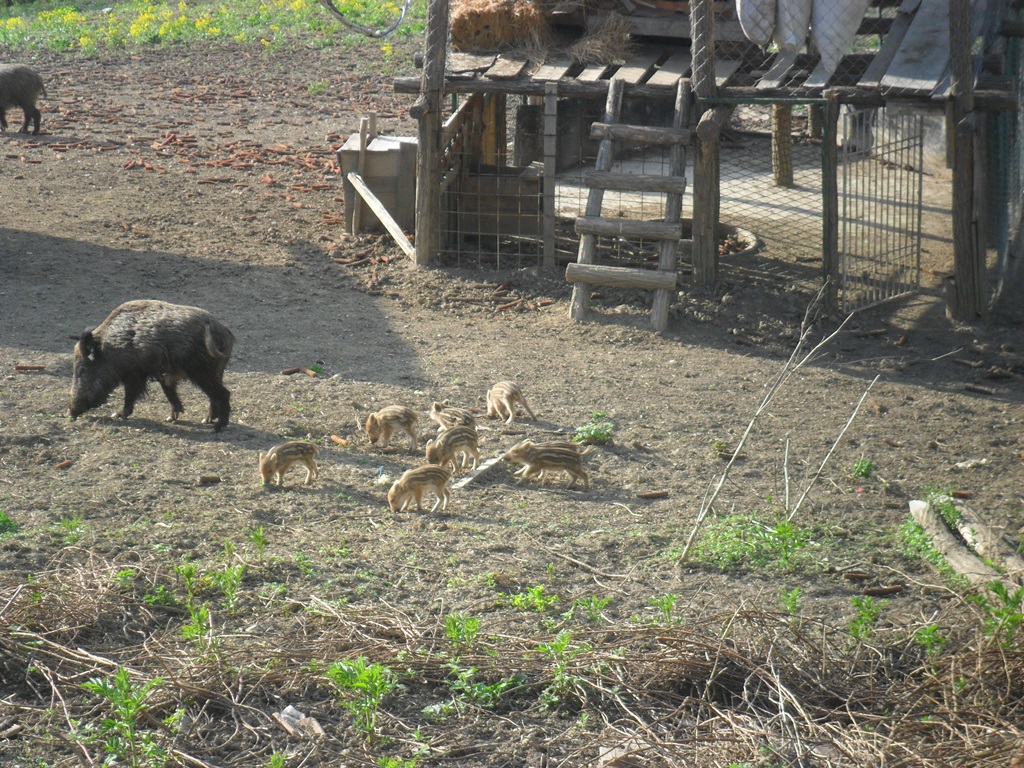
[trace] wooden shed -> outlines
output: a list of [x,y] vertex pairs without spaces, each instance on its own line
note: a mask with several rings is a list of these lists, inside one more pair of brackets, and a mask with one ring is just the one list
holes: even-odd
[[[843,168],[864,156],[891,171],[921,172],[919,123],[901,121],[901,115],[937,115],[945,129],[945,159],[953,174],[955,269],[948,282],[948,306],[953,317],[969,321],[983,314],[988,298],[986,282],[987,210],[994,204],[1008,207],[1010,192],[983,182],[992,158],[985,150],[986,120],[1017,110],[1018,96],[1006,66],[1006,34],[1014,34],[1003,0],[873,0],[837,53],[814,42],[805,27],[797,47],[775,40],[761,47],[750,40],[736,1],[609,0],[551,17],[551,23],[584,39],[611,17],[628,19],[631,30],[628,57],[608,63],[584,63],[559,53],[501,51],[447,52],[448,0],[430,0],[423,78],[397,78],[396,91],[420,95],[414,113],[420,122],[415,261],[425,265],[457,247],[460,235],[488,241],[499,256],[503,237],[534,244],[539,264],[564,271],[574,286],[573,317],[585,317],[591,284],[624,285],[653,290],[652,322],[662,330],[677,283],[680,251],[687,250],[694,284],[716,283],[722,234],[723,135],[741,107],[756,105],[766,110],[774,191],[801,186],[792,164],[794,107],[800,111],[800,140],[820,156],[820,207],[808,216],[820,233],[821,273],[833,308],[848,309],[912,292],[918,282],[920,221],[912,178],[896,184],[900,197],[892,201],[858,176],[853,196],[877,205],[844,214]],[[657,216],[645,205],[608,211],[608,193],[657,200]],[[570,157],[580,166],[571,186],[576,190],[576,210],[567,203],[565,176]],[[602,243],[631,243],[630,259],[605,258]],[[651,166],[625,164],[622,157],[648,158],[647,150],[661,152]],[[743,181],[727,193],[731,200],[755,188]],[[882,135],[907,154],[889,155]],[[867,244],[878,253],[851,253]],[[894,221],[894,208],[907,214]]]

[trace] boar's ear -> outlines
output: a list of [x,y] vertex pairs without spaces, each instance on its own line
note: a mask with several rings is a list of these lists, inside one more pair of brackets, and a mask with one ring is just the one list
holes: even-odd
[[82,355],[92,362],[99,356],[100,349],[100,345],[93,335],[92,330],[85,330],[81,335],[77,346]]

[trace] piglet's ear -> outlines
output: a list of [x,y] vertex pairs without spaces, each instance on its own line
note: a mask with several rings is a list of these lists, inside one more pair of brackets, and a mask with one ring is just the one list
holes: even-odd
[[100,352],[100,345],[93,335],[92,330],[86,330],[82,333],[77,346],[81,354],[89,360],[92,361],[96,360]]

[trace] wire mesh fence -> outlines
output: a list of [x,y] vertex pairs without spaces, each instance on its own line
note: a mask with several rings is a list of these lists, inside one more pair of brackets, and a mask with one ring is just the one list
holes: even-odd
[[838,247],[840,280],[838,294],[839,310],[849,312],[903,296],[917,290],[920,277],[923,131],[921,114],[868,109],[851,111],[844,115],[844,141],[840,156],[839,189],[839,240]]
[[[559,98],[555,116],[545,123],[543,106],[536,97],[509,95],[500,100],[488,95],[476,95],[464,101],[450,121],[443,210],[441,261],[449,265],[502,269],[535,266],[543,259],[545,172],[554,169],[552,219],[554,261],[561,264],[576,259],[579,242],[574,221],[585,212],[589,191],[583,176],[594,169],[599,142],[590,137],[591,125],[601,119],[604,98]],[[665,193],[607,190],[604,195],[602,216],[656,220],[665,217]],[[611,173],[667,175],[670,158],[667,148],[619,145]],[[637,239],[600,236],[597,245],[603,264],[639,266],[658,259],[656,244]],[[652,126],[672,126],[672,103],[669,99],[654,101],[626,100],[621,122]],[[545,157],[545,135],[554,135],[552,157]],[[692,207],[688,194],[684,200],[684,218]]]

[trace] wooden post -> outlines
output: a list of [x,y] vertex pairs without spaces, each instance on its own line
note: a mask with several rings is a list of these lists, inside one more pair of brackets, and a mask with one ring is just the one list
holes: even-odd
[[[663,332],[667,326],[669,309],[675,294],[675,278],[671,287],[657,290],[652,305],[652,326],[656,332]],[[691,99],[691,83],[681,78],[677,85],[673,127],[677,129],[688,128],[689,112],[689,103]],[[675,277],[677,273],[677,256],[679,248],[679,240],[663,241],[660,247],[658,269]],[[684,145],[674,144],[670,150],[670,162],[669,173],[673,176],[685,177],[686,151]],[[669,192],[666,196],[665,222],[680,222],[682,209],[682,194]]]
[[773,104],[772,109],[772,157],[775,186],[793,187],[793,154],[792,131],[792,105],[786,104]]
[[556,264],[555,241],[555,216],[557,185],[557,129],[558,83],[549,81],[545,86],[543,128],[543,160],[544,166],[543,191],[543,265],[546,270],[553,270]]
[[442,123],[441,106],[444,90],[449,18],[449,0],[429,0],[426,26],[424,64],[419,98],[410,110],[410,115],[418,120],[418,174],[416,196],[415,264],[420,267],[428,264],[438,255],[440,240],[440,187],[442,178],[440,136]]
[[[360,121],[359,142],[357,162],[357,172],[360,178],[365,178],[367,160],[366,156],[369,139],[369,118],[364,116]],[[357,195],[354,199],[351,223],[351,234],[354,235],[358,234],[361,224],[362,208],[363,206],[361,197]]]
[[826,309],[831,312],[837,312],[840,281],[838,242],[838,132],[840,104],[835,90],[830,89],[826,94],[827,102],[824,107],[822,144],[823,228],[822,235],[823,277],[827,285],[825,295]]
[[695,285],[710,286],[717,281],[718,254],[717,249],[717,230],[720,202],[719,157],[718,126],[702,135],[699,127],[704,121],[702,100],[715,97],[717,88],[714,75],[715,63],[715,45],[712,0],[695,0],[691,5],[692,51],[693,59],[693,88],[697,103],[697,110],[700,117],[695,152],[693,200],[693,280]]
[[979,249],[976,224],[979,201],[975,197],[974,171],[976,126],[973,92],[973,72],[970,53],[971,45],[970,35],[971,11],[969,0],[949,0],[951,98],[953,102],[953,189],[952,214],[954,249],[954,274],[947,299],[947,313],[955,320],[968,323],[976,321],[984,314],[986,302],[985,249]]

